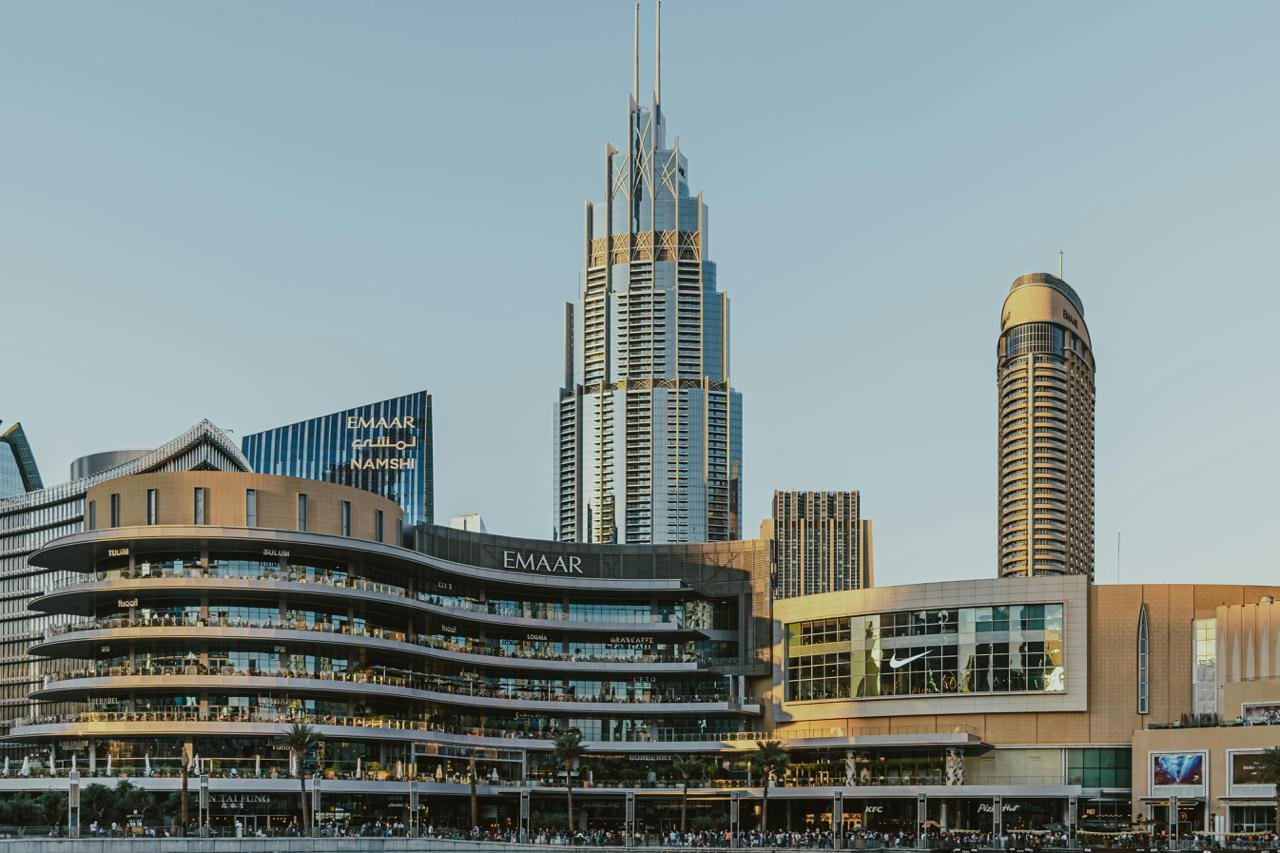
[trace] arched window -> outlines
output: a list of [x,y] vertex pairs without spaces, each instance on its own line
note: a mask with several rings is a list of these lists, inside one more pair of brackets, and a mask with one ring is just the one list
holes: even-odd
[[1143,603],[1140,609],[1138,625],[1137,652],[1137,713],[1146,715],[1149,711],[1149,630],[1147,605]]

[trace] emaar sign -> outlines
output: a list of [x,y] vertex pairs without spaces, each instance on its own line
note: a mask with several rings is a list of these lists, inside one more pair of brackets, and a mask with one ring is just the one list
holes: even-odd
[[583,574],[581,557],[575,556],[541,554],[511,550],[503,550],[503,569],[556,574]]

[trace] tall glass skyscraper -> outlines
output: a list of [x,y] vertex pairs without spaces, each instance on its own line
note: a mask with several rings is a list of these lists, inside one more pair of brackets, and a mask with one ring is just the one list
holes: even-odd
[[614,543],[675,543],[740,539],[742,396],[730,386],[728,297],[716,288],[716,267],[709,254],[707,205],[688,188],[688,163],[677,141],[668,146],[662,108],[659,46],[655,89],[651,107],[639,106],[638,55],[624,151],[606,146],[603,203],[585,205],[584,262],[578,302],[565,305],[564,382],[557,399],[553,534],[560,540]]
[[1094,498],[1095,362],[1081,299],[1063,279],[1046,273],[1033,273],[1016,278],[1003,305],[997,355],[998,413],[998,492],[999,496],[998,569],[999,575],[1087,574],[1092,578],[1094,570]]
[[244,436],[241,449],[255,472],[312,479],[348,485],[378,494],[399,504],[405,512],[405,526],[433,522],[433,454],[431,396],[424,390]]

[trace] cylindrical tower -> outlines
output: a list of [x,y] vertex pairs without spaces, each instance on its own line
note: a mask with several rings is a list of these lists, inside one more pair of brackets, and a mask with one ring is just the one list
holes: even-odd
[[1003,305],[997,359],[999,424],[998,439],[998,568],[999,575],[1094,574],[1094,454],[1095,364],[1081,299],[1065,281],[1047,273],[1032,273],[1016,278]]

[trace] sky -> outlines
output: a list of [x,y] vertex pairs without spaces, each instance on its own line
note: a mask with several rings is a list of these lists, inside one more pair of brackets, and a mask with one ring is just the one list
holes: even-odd
[[[1082,298],[1097,357],[1097,572],[1099,582],[1276,581],[1280,467],[1279,242],[1280,158],[1280,3],[770,3],[668,0],[663,9],[663,110],[710,208],[710,253],[732,305],[732,382],[744,395],[745,536],[753,535],[775,488],[858,489],[874,526],[878,584],[984,577],[996,572],[995,349],[1002,298],[1020,273],[1063,270]],[[600,193],[605,143],[625,141],[633,5],[623,0],[440,3],[242,2],[211,4],[54,2],[0,5],[0,420],[23,421],[48,485],[65,480],[73,457],[109,448],[158,446],[205,417],[238,435],[423,388],[434,395],[437,518],[480,511],[492,533],[550,535],[553,409],[561,373],[563,303],[578,295],[583,201]],[[652,81],[652,3],[644,0],[641,74],[646,94]]]

